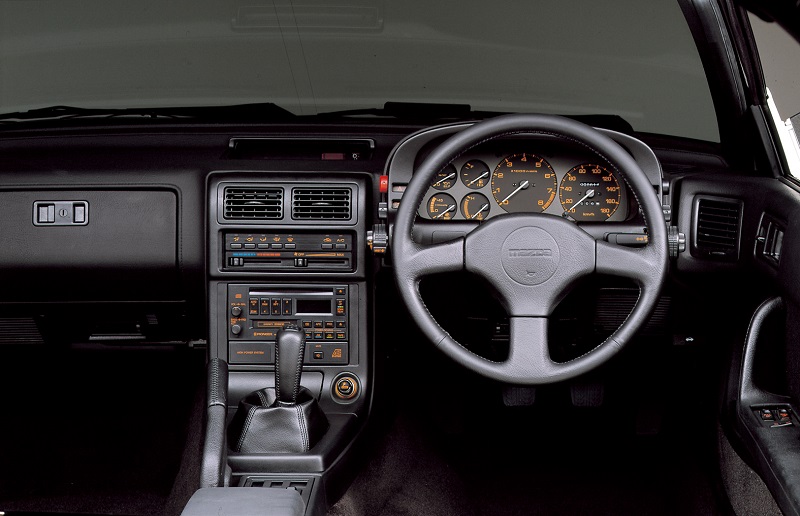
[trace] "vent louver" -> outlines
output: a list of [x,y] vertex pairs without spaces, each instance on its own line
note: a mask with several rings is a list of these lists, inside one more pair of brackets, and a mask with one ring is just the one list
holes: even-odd
[[695,247],[698,254],[705,257],[728,260],[734,260],[738,257],[740,224],[742,205],[739,201],[714,198],[698,198],[695,227]]
[[292,207],[292,218],[302,220],[349,220],[351,216],[351,190],[347,188],[295,188],[293,192]]
[[235,220],[253,220],[276,219],[282,218],[282,208],[283,192],[282,188],[252,187],[226,187],[224,191],[224,218]]

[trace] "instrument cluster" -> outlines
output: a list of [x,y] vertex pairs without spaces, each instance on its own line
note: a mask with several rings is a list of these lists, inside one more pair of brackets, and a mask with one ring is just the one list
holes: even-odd
[[539,141],[528,143],[518,140],[512,140],[490,148],[478,148],[461,156],[438,173],[433,180],[418,212],[421,217],[434,221],[469,220],[480,221],[506,213],[546,213],[571,218],[580,222],[625,221],[629,212],[629,199],[627,186],[620,176],[597,156],[587,151],[556,143]]

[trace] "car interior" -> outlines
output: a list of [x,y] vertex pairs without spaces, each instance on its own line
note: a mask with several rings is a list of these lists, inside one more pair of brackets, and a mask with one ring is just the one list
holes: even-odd
[[504,3],[357,0],[305,3],[294,0],[156,1],[8,0],[0,3],[0,381],[7,403],[0,422],[0,514],[357,516],[579,514],[800,515],[800,155],[791,122],[777,116],[751,27],[751,16],[774,25],[800,42],[800,8],[792,1],[690,0]]

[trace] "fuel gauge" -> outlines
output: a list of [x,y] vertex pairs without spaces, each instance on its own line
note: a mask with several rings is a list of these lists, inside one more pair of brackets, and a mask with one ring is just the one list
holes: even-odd
[[477,160],[471,160],[462,166],[461,171],[461,180],[466,187],[473,189],[478,189],[483,187],[489,182],[491,173],[490,169],[483,161]]
[[437,219],[450,220],[457,212],[457,205],[455,199],[450,195],[445,193],[432,195],[427,204],[427,212],[430,218],[435,220]]

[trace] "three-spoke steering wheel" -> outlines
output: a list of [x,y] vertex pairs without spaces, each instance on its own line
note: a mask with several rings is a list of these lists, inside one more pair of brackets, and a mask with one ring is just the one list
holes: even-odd
[[[448,356],[465,367],[492,379],[515,384],[545,384],[572,378],[600,366],[618,352],[646,322],[657,302],[668,266],[667,234],[660,203],[647,177],[628,153],[609,137],[584,124],[563,117],[540,115],[507,115],[480,122],[454,135],[434,150],[415,172],[404,194],[395,222],[391,245],[395,277],[401,295],[411,314],[425,335]],[[490,219],[463,237],[440,244],[422,245],[413,239],[413,226],[416,212],[435,174],[464,152],[486,141],[514,134],[548,135],[570,141],[594,152],[626,180],[642,208],[648,230],[648,243],[642,248],[628,248],[594,238],[574,223],[557,216],[541,214],[510,214]],[[510,345],[508,358],[503,362],[495,362],[476,355],[455,341],[433,318],[420,296],[419,282],[427,274],[466,270],[483,278],[493,287],[510,320]],[[630,278],[639,286],[640,294],[633,311],[615,332],[590,352],[567,362],[555,363],[548,354],[548,317],[579,279],[593,273],[602,273]]]

